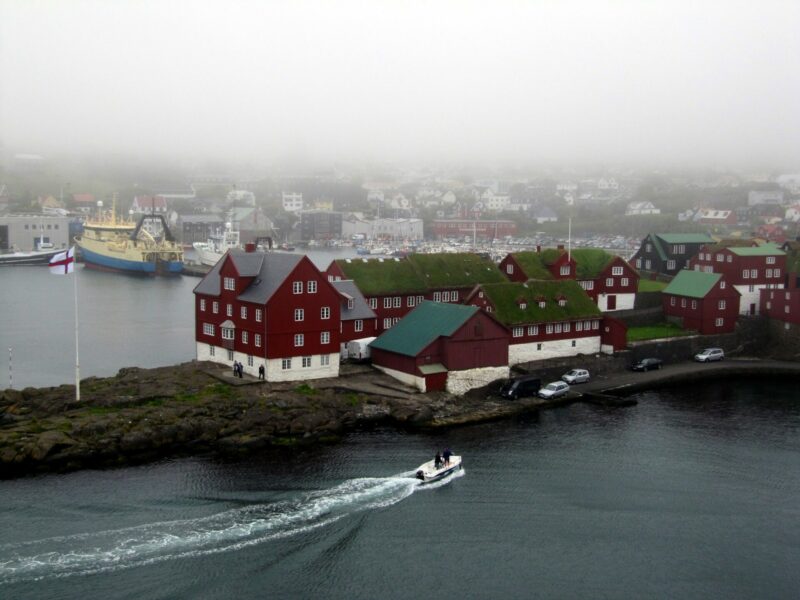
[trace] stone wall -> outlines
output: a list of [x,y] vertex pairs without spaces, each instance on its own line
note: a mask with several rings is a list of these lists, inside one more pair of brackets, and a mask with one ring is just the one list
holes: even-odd
[[[600,335],[596,336],[538,342],[509,345],[509,365],[512,366],[517,364],[567,356],[574,356],[578,354],[592,354],[600,351]],[[571,346],[574,341],[575,346]]]
[[447,379],[446,389],[450,394],[461,396],[470,390],[486,386],[493,381],[507,379],[510,371],[508,367],[487,367],[458,371],[449,371]]
[[636,309],[644,309],[658,307],[662,307],[662,292],[659,291],[655,292],[638,292],[636,295],[635,302],[633,308]]
[[769,344],[765,351],[765,355],[774,358],[785,360],[800,360],[800,325],[785,322],[774,319],[769,319],[765,318],[765,329],[769,339]]

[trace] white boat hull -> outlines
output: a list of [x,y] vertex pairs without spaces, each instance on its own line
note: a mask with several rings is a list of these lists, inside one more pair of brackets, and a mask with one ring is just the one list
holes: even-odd
[[415,472],[415,476],[423,483],[429,483],[440,480],[449,475],[462,468],[462,460],[461,456],[452,455],[448,465],[442,464],[437,470],[434,459],[419,466]]

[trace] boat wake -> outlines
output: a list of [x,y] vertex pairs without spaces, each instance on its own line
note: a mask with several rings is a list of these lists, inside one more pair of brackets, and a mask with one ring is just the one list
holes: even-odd
[[275,539],[288,537],[328,525],[348,515],[397,503],[419,490],[437,489],[463,473],[459,472],[434,484],[421,487],[411,471],[391,477],[351,479],[332,488],[307,493],[298,499],[238,508],[199,518],[151,523],[128,528],[49,538],[32,541],[0,545],[0,585],[19,582],[100,573],[141,566],[163,561],[234,551]]

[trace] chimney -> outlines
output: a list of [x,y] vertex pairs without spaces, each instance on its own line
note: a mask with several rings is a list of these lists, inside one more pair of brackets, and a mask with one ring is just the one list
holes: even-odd
[[249,242],[245,244],[245,251],[248,253],[254,253],[256,248],[256,247],[255,243],[251,242]]
[[541,253],[541,245],[536,245],[536,251],[537,253]]
[[563,251],[565,248],[563,244],[559,244],[557,247],[557,248],[559,251]]

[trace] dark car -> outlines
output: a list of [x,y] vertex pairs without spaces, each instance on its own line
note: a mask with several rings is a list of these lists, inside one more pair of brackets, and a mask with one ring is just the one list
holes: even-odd
[[502,386],[499,393],[501,397],[512,400],[524,397],[536,396],[541,386],[541,381],[537,376],[523,375],[506,381]]
[[663,360],[656,358],[645,358],[630,366],[631,370],[636,371],[647,371],[657,369],[661,369],[663,365]]

